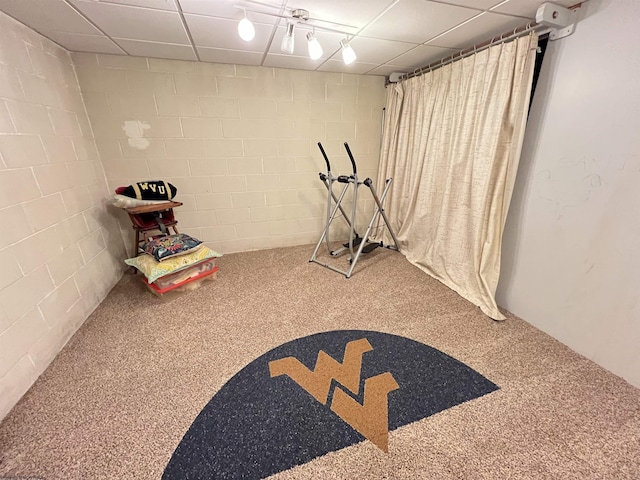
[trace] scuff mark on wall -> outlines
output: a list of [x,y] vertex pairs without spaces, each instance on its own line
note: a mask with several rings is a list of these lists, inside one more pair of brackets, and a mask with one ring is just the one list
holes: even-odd
[[145,131],[151,128],[148,123],[137,120],[131,120],[129,121],[125,121],[122,128],[128,138],[128,144],[133,148],[140,150],[144,150],[148,148],[150,143],[148,139],[144,137]]
[[572,209],[588,202],[596,191],[607,187],[607,183],[603,177],[607,169],[607,162],[600,162],[593,158],[590,162],[585,159],[573,161],[562,158],[550,169],[542,170],[535,175],[534,185],[536,194],[539,198],[551,203],[556,211],[557,220],[561,218]]

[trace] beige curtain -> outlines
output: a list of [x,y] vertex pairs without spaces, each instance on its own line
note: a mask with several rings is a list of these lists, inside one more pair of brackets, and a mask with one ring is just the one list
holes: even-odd
[[537,33],[498,45],[433,71],[388,87],[383,140],[377,190],[382,191],[384,178],[394,178],[385,209],[395,230],[401,252],[414,264],[476,305],[491,318],[502,321],[504,317],[497,307],[495,296],[500,270],[501,240],[522,146],[537,46]]

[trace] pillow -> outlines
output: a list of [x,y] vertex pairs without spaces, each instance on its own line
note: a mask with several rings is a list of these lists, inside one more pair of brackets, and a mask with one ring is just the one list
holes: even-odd
[[192,252],[200,248],[202,242],[186,234],[176,234],[159,237],[151,240],[141,247],[145,254],[152,255],[157,261],[162,262],[173,256],[182,255]]
[[111,197],[111,203],[115,206],[119,208],[129,208],[146,205],[163,204],[168,202],[165,200],[140,200],[133,198],[128,197],[123,195],[116,194]]
[[161,262],[156,261],[151,255],[142,255],[124,260],[126,264],[137,269],[146,276],[149,283],[153,283],[157,279],[169,274],[179,271],[208,258],[221,257],[222,255],[214,251],[203,245],[203,246],[194,252],[183,255],[173,257],[165,261]]
[[173,185],[165,181],[159,180],[149,180],[151,181],[138,182],[126,187],[120,187],[116,189],[116,194],[118,194],[141,200],[162,200],[167,201],[172,199],[177,194],[177,188]]

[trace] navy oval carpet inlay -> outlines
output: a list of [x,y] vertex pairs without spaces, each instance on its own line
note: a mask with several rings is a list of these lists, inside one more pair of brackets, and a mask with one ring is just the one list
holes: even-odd
[[283,344],[253,361],[227,382],[203,409],[178,445],[163,474],[165,480],[219,478],[259,479],[310,461],[318,457],[365,440],[370,441],[384,451],[393,450],[393,441],[388,432],[498,389],[496,385],[461,362],[431,347],[403,337],[374,331],[342,330],[315,334]]

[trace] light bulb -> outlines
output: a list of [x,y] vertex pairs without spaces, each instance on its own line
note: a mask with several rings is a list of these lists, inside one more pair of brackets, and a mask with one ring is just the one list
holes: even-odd
[[255,28],[252,22],[248,18],[244,17],[238,24],[238,33],[242,40],[247,41],[251,41],[255,36]]
[[340,44],[342,48],[342,52],[343,62],[347,65],[348,65],[354,62],[357,58],[357,57],[353,49],[349,44],[345,44],[344,41],[340,41]]
[[317,38],[313,35],[312,31],[307,33],[308,47],[309,55],[312,60],[318,59],[322,56],[323,52],[322,46],[320,44]]
[[287,26],[287,30],[285,35],[282,40],[281,46],[281,50],[286,53],[293,54],[294,50],[294,30],[295,24],[288,21]]

